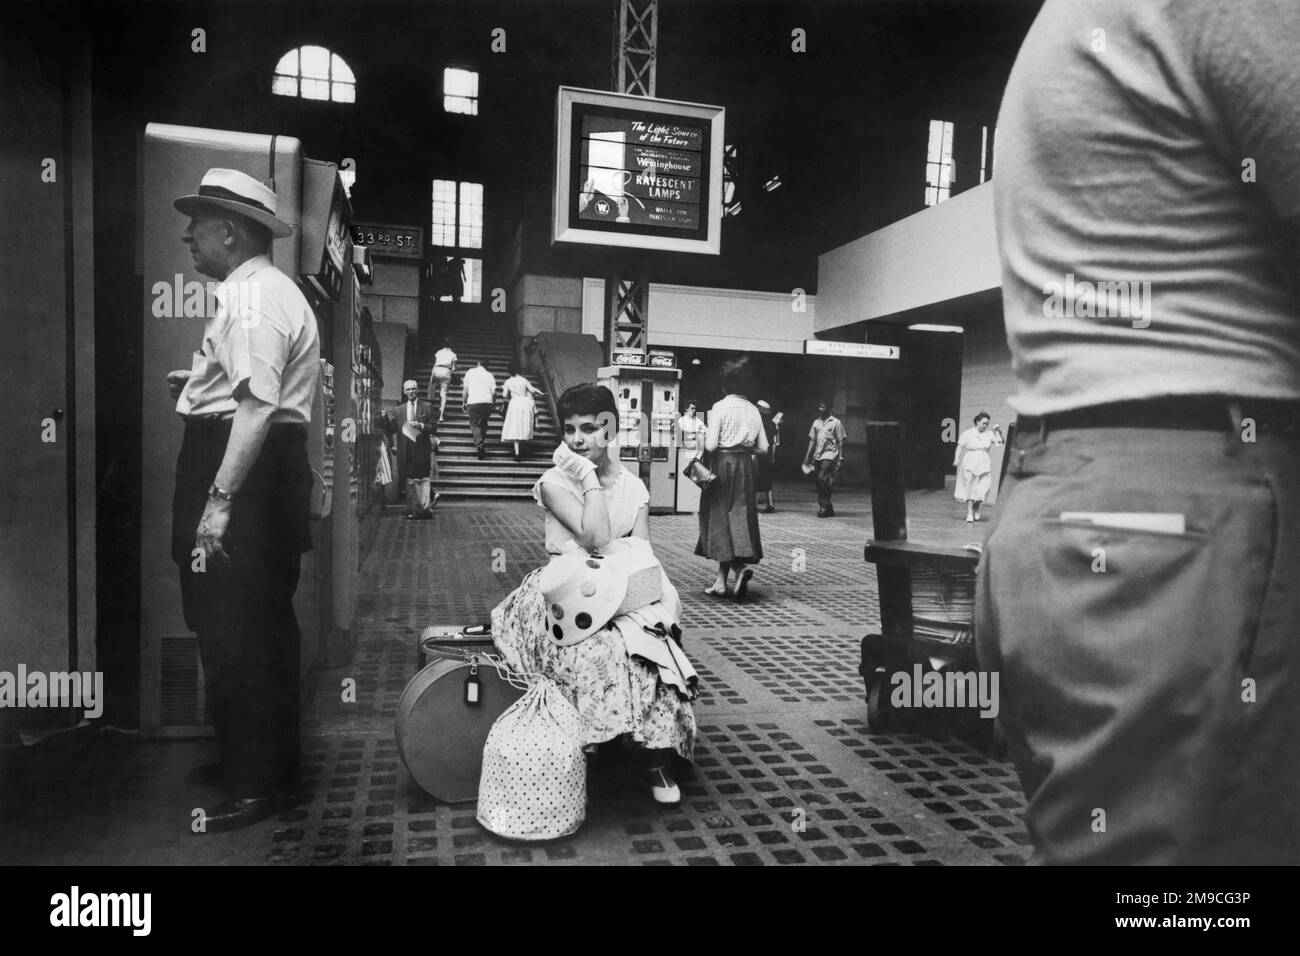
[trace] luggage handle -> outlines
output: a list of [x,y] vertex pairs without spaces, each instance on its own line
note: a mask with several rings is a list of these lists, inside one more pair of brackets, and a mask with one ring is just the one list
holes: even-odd
[[483,652],[462,651],[454,658],[459,661],[458,668],[470,667],[470,676],[476,678],[480,664],[492,667],[502,681],[519,690],[528,691],[543,675],[539,673],[512,670],[499,655]]

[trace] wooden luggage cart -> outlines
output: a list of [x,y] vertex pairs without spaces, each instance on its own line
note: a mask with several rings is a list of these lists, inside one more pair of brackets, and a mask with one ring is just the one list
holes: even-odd
[[[922,709],[903,711],[891,706],[892,675],[900,671],[911,673],[916,664],[924,671],[956,669],[974,671],[977,664],[971,629],[978,552],[961,548],[927,545],[908,541],[899,423],[870,421],[867,426],[874,537],[865,547],[865,560],[876,565],[882,634],[868,634],[862,639],[860,672],[866,687],[869,728],[876,732],[919,728],[918,716],[935,712]],[[986,740],[992,743],[992,720],[975,719]]]

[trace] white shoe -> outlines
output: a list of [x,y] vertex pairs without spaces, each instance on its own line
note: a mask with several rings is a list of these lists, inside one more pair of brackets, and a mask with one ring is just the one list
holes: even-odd
[[658,804],[673,805],[680,803],[681,799],[681,790],[665,768],[658,766],[650,768],[642,773],[641,778],[642,783],[649,787],[653,798]]

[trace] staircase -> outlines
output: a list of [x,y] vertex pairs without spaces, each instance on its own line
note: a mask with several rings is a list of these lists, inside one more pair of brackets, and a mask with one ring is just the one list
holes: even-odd
[[[485,460],[478,459],[467,417],[463,409],[463,375],[479,358],[496,379],[498,399],[515,351],[508,328],[494,318],[446,317],[440,324],[459,360],[448,393],[444,423],[439,427],[438,476],[433,488],[447,498],[529,498],[534,481],[552,464],[551,456],[560,439],[546,396],[536,396],[537,416],[533,440],[522,444],[522,461],[513,461],[513,443],[504,443],[499,439],[505,416],[494,414],[488,424]],[[414,377],[424,391],[430,381],[435,353],[440,346],[441,333],[419,357]],[[530,383],[545,392],[541,376],[523,371]],[[436,393],[430,397],[437,409]]]

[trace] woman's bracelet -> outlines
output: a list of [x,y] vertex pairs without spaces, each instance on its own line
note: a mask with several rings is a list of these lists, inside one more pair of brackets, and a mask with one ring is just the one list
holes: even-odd
[[583,496],[588,493],[600,491],[602,489],[598,486],[593,488],[587,488],[583,489]]

